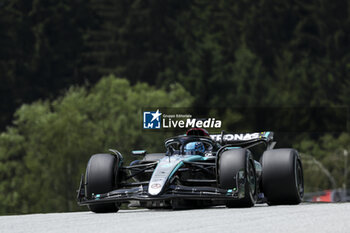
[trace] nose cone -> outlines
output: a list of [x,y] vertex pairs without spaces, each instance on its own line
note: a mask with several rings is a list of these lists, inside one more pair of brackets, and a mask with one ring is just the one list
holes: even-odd
[[160,183],[152,182],[149,187],[148,192],[151,195],[157,195],[161,192],[162,188],[163,185]]
[[180,156],[171,156],[170,158],[168,157],[162,158],[158,164],[152,175],[149,185],[148,189],[148,193],[151,195],[159,195],[164,188],[165,185],[167,181],[181,165],[181,160],[182,160]]

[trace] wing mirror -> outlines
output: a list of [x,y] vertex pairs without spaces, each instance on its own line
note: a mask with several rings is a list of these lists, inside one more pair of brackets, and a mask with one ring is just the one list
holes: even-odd
[[166,155],[166,156],[170,156],[175,153],[173,152],[175,151],[173,147],[170,146],[167,150]]

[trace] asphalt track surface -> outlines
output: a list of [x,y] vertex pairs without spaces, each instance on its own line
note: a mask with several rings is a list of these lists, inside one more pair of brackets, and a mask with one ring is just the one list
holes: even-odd
[[339,204],[303,204],[296,206],[276,206],[258,205],[252,208],[246,209],[228,209],[224,207],[216,207],[204,209],[174,211],[170,210],[148,210],[144,209],[132,210],[121,210],[117,213],[103,214],[95,214],[91,212],[60,213],[7,216],[0,216],[0,232],[13,233],[21,232],[32,233],[42,233],[46,232],[63,233],[70,232],[99,233],[118,232],[127,233],[131,232],[140,233],[144,232],[151,233],[178,233],[199,232],[204,233],[223,232],[256,233],[254,232],[278,233],[299,232],[318,233],[323,232],[338,233],[350,233],[350,203],[341,203]]

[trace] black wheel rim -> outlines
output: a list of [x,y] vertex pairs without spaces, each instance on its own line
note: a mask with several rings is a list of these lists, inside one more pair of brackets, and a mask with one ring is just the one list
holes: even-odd
[[252,164],[250,163],[252,162],[248,162],[248,170],[247,179],[250,190],[251,195],[253,196],[255,195],[256,185],[256,180],[255,171]]
[[296,185],[297,191],[301,199],[303,197],[304,189],[303,177],[303,173],[300,161],[298,160],[296,160],[295,172],[296,176],[295,177],[296,181]]

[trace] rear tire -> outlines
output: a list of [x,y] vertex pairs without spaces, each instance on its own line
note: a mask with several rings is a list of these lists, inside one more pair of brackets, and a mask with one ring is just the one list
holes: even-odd
[[297,151],[293,149],[276,149],[272,150],[265,151],[262,157],[262,166],[263,170],[262,175],[262,183],[263,191],[269,205],[288,205],[299,204],[303,198],[304,188],[303,173],[301,161],[299,155]]
[[255,204],[257,197],[257,184],[256,173],[252,156],[249,150],[245,149],[233,149],[225,151],[220,155],[218,163],[218,172],[220,187],[226,189],[230,189],[235,188],[239,189],[239,187],[236,187],[236,176],[239,171],[244,171],[244,198],[237,200],[233,200],[227,201],[226,205],[228,208],[243,207],[251,207]]
[[[94,154],[90,159],[87,166],[85,178],[85,196],[90,199],[92,196],[92,194],[102,194],[111,191],[115,188],[116,176],[115,176],[118,164],[117,158],[115,156],[108,154]],[[119,209],[115,203],[109,203],[105,204],[93,204],[88,206],[90,210],[96,213],[117,212]]]

